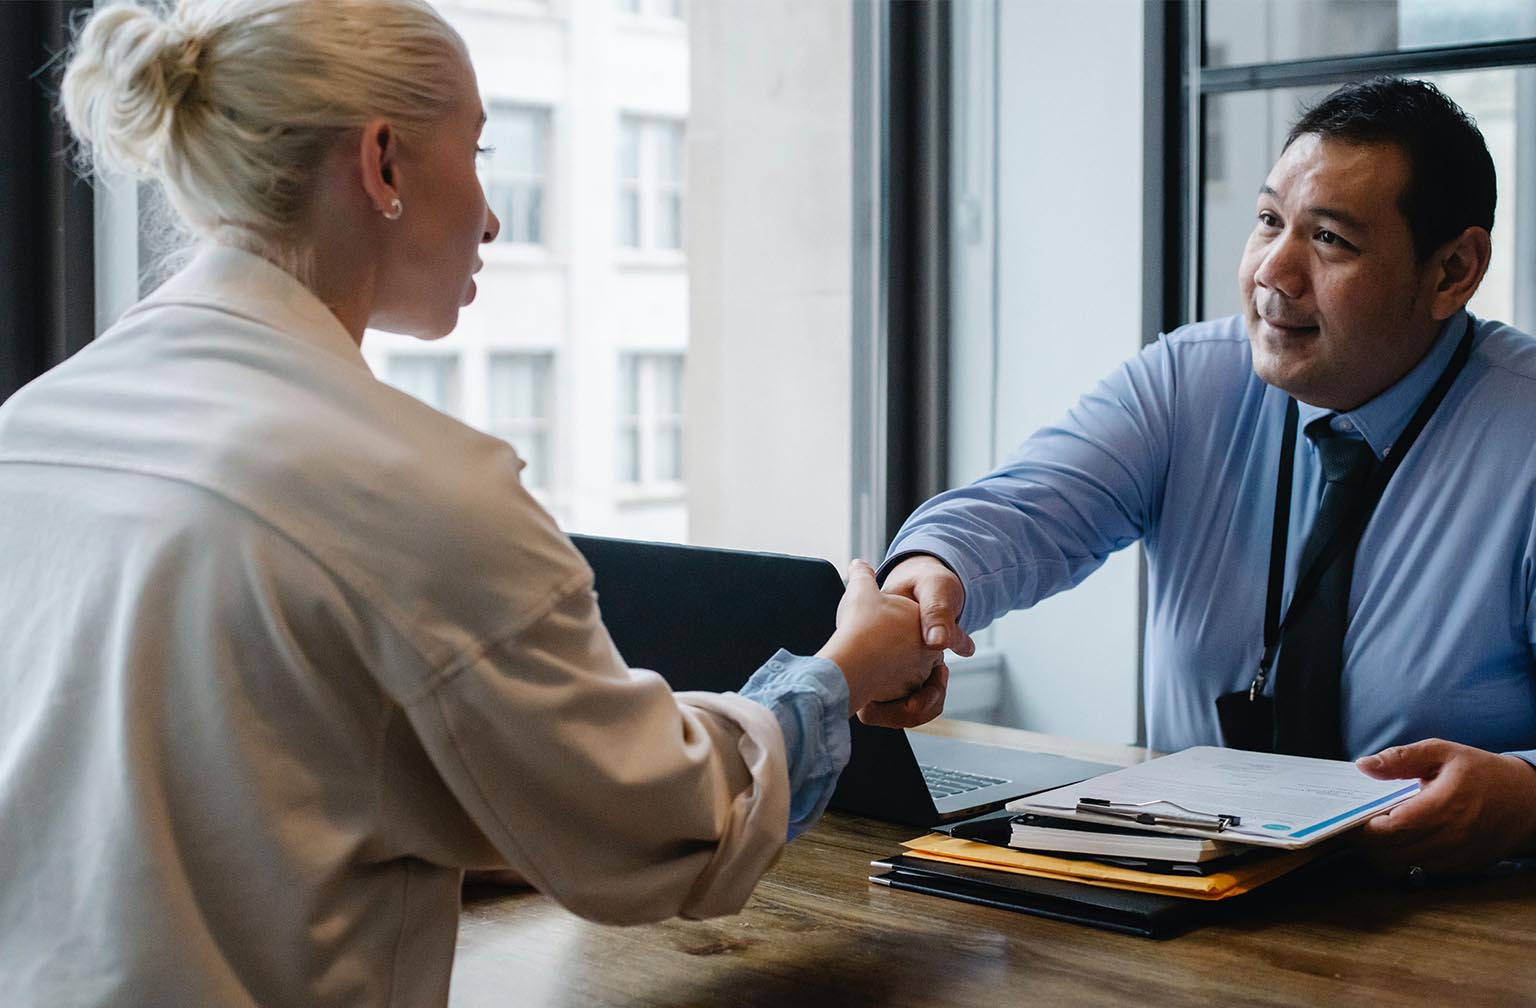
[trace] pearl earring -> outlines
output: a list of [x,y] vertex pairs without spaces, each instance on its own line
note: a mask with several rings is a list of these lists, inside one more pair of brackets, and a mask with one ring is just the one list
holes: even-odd
[[402,202],[398,196],[392,198],[387,209],[380,211],[385,219],[393,221],[399,219],[403,212],[403,206]]

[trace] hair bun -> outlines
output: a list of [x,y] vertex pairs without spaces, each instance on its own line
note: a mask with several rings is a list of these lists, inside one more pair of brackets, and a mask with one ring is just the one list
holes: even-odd
[[95,163],[139,175],[154,174],[176,114],[198,81],[204,41],[195,34],[179,30],[148,9],[134,4],[118,4],[98,11],[79,34],[62,85],[62,106],[71,129],[91,150]]

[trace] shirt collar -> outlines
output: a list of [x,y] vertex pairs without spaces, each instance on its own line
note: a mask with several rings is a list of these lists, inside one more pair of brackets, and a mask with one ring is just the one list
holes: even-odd
[[123,317],[158,304],[176,303],[204,305],[238,315],[302,340],[320,350],[364,369],[368,367],[358,346],[342,323],[316,295],[290,274],[258,255],[227,245],[207,242],[197,250],[188,264]]
[[[1331,422],[1332,429],[1344,433],[1357,433],[1364,438],[1378,459],[1383,458],[1448,364],[1467,323],[1467,313],[1463,309],[1445,322],[1435,342],[1418,364],[1396,383],[1357,409],[1336,414]],[[1301,427],[1334,411],[1297,401]]]

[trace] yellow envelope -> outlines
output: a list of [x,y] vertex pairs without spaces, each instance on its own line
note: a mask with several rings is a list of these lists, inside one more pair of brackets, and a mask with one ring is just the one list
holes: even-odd
[[1063,858],[933,834],[902,843],[914,856],[1098,886],[1216,901],[1244,893],[1287,873],[1317,857],[1318,847],[1282,853],[1235,866],[1229,871],[1199,876],[1173,875],[1134,870],[1093,861]]

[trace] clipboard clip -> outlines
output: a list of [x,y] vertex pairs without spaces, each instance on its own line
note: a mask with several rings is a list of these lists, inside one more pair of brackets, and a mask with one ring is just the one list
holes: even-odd
[[[1165,799],[1134,803],[1115,802],[1102,798],[1079,797],[1075,812],[1125,819],[1143,825],[1181,826],[1212,830],[1218,832],[1241,825],[1241,816],[1206,813],[1185,808]],[[1162,806],[1176,811],[1170,812],[1148,810],[1150,806]]]

